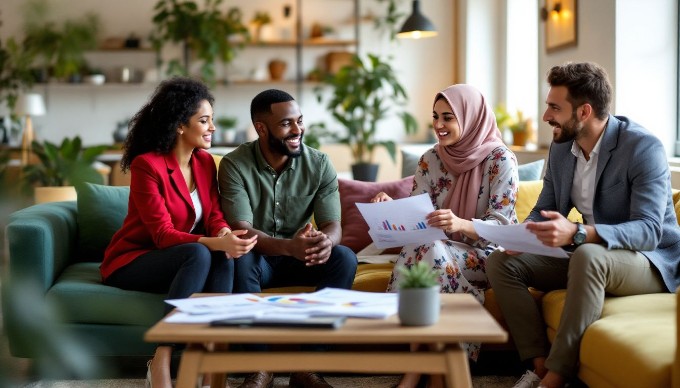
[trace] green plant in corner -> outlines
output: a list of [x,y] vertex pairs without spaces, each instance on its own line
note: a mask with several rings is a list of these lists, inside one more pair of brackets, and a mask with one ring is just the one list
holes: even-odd
[[72,185],[76,186],[84,182],[103,184],[103,178],[93,165],[99,155],[111,147],[106,145],[83,147],[80,137],[76,135],[73,139],[64,138],[61,144],[57,145],[47,141],[42,142],[34,141],[32,145],[33,151],[39,159],[39,163],[26,165],[23,170],[23,186],[26,193],[36,186],[57,186]]
[[30,68],[34,57],[31,52],[22,49],[20,45],[12,38],[8,38],[4,44],[0,40],[0,108],[5,102],[10,111],[13,111],[17,99],[20,94],[30,88],[34,82],[34,78]]
[[[326,137],[349,146],[355,163],[373,163],[375,146],[385,147],[393,161],[396,162],[396,146],[393,140],[377,140],[378,123],[390,116],[392,106],[403,106],[407,100],[407,93],[397,78],[392,66],[375,55],[368,54],[365,62],[355,55],[352,64],[344,67],[334,74],[325,77],[322,83],[331,88],[331,96],[325,105],[335,119],[344,127],[345,131],[340,133],[332,131],[323,124],[314,125],[321,129],[319,136]],[[417,124],[414,117],[403,109],[396,113],[402,118],[404,133],[411,134],[416,132]],[[321,103],[324,95],[324,85],[315,88],[317,99]]]
[[427,263],[420,261],[410,266],[402,265],[397,269],[402,276],[400,284],[400,289],[423,288],[427,288],[439,285],[437,278],[438,277],[437,272],[432,269]]

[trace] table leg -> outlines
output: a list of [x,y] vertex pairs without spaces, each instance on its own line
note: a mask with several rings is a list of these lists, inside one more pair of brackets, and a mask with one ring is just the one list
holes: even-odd
[[452,347],[446,349],[445,354],[447,367],[446,382],[448,388],[452,388],[454,387],[459,388],[463,387],[467,388],[471,388],[472,384],[467,353],[457,344]]
[[194,349],[186,349],[182,355],[179,368],[177,375],[176,384],[177,388],[195,388],[199,374],[199,368],[202,361],[204,352],[202,350]]

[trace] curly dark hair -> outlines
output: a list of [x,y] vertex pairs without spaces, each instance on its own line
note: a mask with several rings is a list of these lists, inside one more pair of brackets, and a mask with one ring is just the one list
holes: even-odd
[[569,92],[567,98],[573,109],[585,103],[591,104],[596,117],[600,119],[604,119],[608,116],[613,92],[606,71],[596,63],[588,62],[582,63],[569,63],[559,66],[555,66],[550,69],[548,73],[547,80],[550,86],[565,86]]
[[120,165],[123,172],[128,171],[134,158],[147,152],[169,153],[177,140],[177,128],[183,124],[188,124],[189,120],[198,110],[202,101],[206,100],[213,106],[214,98],[206,85],[199,81],[184,77],[176,77],[171,79],[161,82],[152,95],[149,101],[139,110],[129,122],[129,131],[123,146],[124,152]]
[[284,91],[276,89],[269,89],[261,92],[252,99],[250,109],[251,118],[253,125],[262,114],[272,114],[271,105],[276,103],[292,101],[295,99],[290,94]]

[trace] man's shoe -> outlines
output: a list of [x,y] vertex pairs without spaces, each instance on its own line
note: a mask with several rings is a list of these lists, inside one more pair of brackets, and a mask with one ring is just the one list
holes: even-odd
[[326,382],[322,376],[316,373],[310,372],[296,372],[290,374],[289,386],[292,388],[332,388],[332,386]]
[[540,386],[541,378],[532,371],[526,371],[522,376],[515,384],[512,388],[536,388]]
[[243,383],[238,388],[272,388],[274,381],[274,377],[272,373],[260,371],[249,375],[245,378]]

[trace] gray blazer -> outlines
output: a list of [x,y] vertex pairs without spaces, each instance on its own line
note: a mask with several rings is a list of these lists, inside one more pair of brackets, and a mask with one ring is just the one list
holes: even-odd
[[[608,249],[625,249],[638,251],[645,255],[660,272],[669,291],[674,292],[680,284],[680,232],[673,203],[669,168],[664,148],[658,139],[641,126],[622,116],[610,116],[602,140],[596,173],[596,184],[593,207],[595,227]],[[550,210],[557,211],[566,217],[573,206],[570,195],[577,158],[571,153],[572,142],[551,145],[543,188],[536,204],[527,220],[544,220],[539,210]]]

